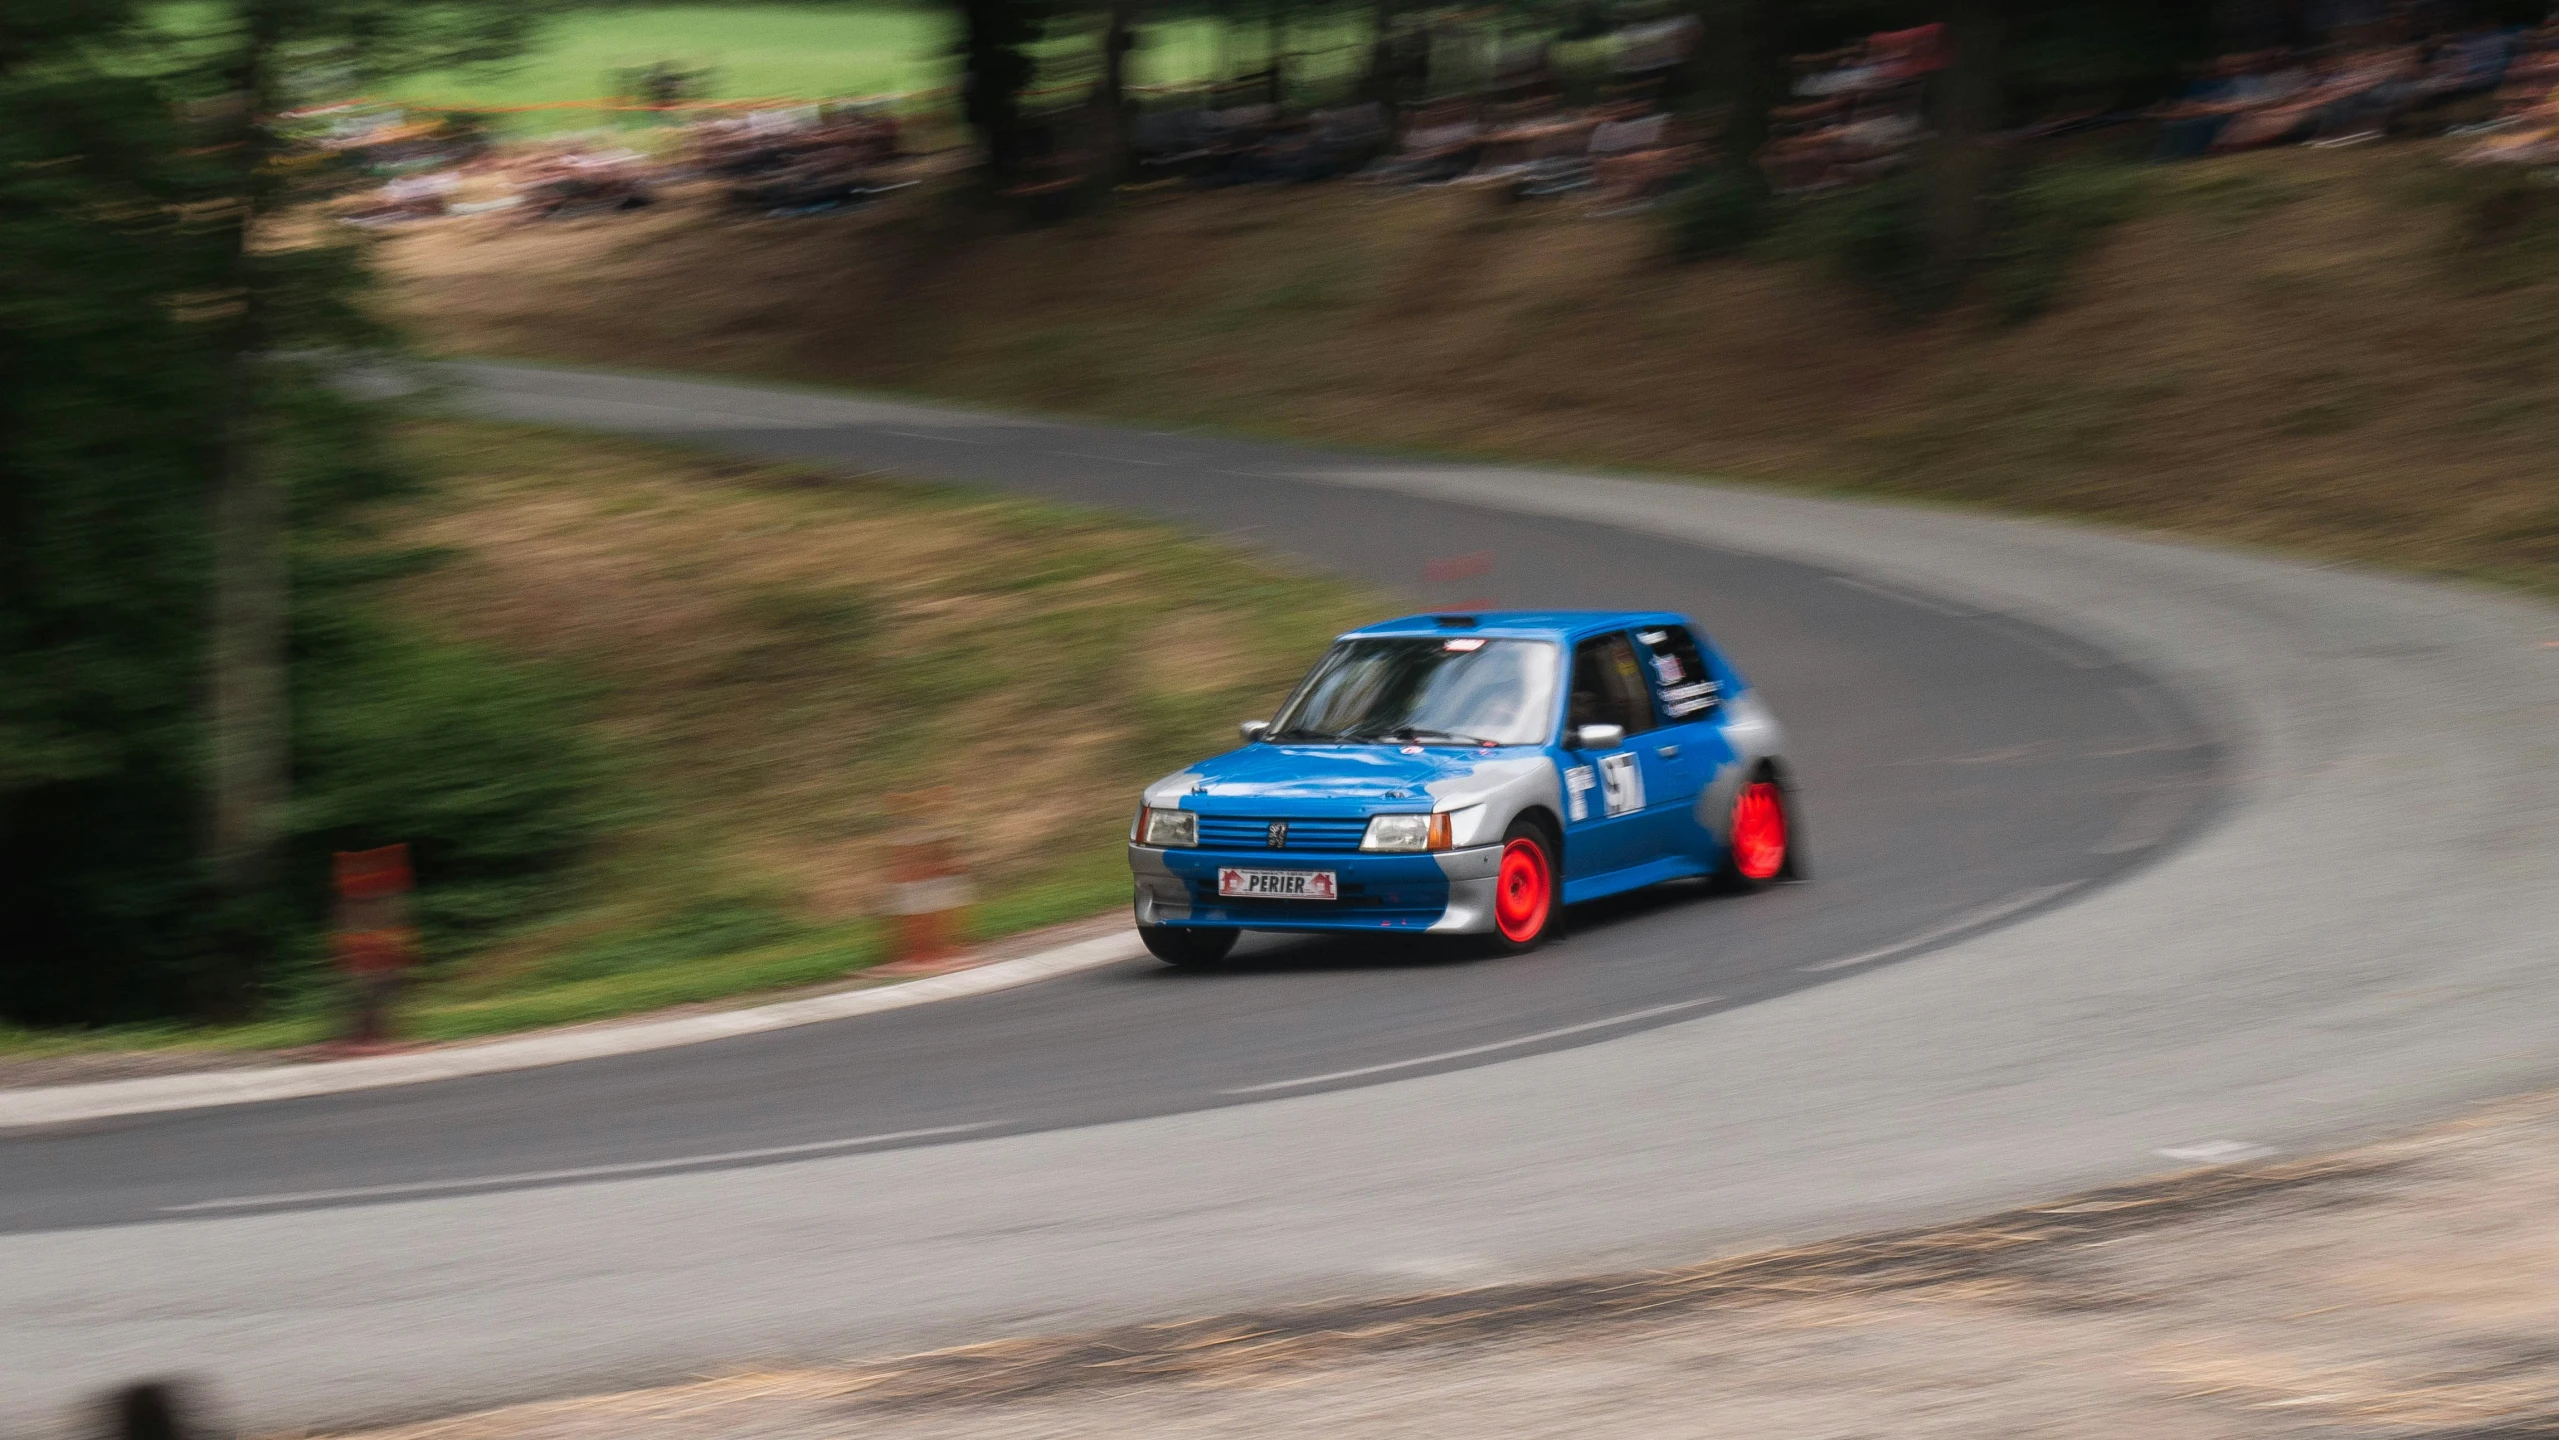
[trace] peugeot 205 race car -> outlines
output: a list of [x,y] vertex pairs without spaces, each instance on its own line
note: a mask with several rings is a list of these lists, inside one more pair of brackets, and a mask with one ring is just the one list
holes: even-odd
[[1561,907],[1680,877],[1718,876],[1746,886],[1795,875],[1780,727],[1745,680],[1686,617],[1659,612],[1497,612],[1410,616],[1341,635],[1269,722],[1245,722],[1242,746],[1148,786],[1129,838],[1136,922],[1150,952],[1180,966],[1221,960],[1244,930],[1477,935],[1501,952],[1529,951],[1553,931]]

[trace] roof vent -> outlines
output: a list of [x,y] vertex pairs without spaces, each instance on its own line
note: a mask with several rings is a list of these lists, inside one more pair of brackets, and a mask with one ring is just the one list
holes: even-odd
[[1472,629],[1478,625],[1477,617],[1470,615],[1460,615],[1445,614],[1434,616],[1434,623],[1441,629]]

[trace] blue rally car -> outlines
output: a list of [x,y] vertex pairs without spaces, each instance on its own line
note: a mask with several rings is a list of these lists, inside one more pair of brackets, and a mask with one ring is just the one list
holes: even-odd
[[1497,612],[1410,616],[1341,635],[1270,721],[1243,724],[1245,745],[1148,786],[1130,835],[1136,921],[1149,951],[1178,966],[1219,961],[1244,930],[1398,932],[1481,936],[1498,951],[1528,951],[1555,929],[1560,907],[1680,877],[1718,876],[1747,886],[1795,874],[1780,727],[1748,684],[1685,616],[1652,612]]

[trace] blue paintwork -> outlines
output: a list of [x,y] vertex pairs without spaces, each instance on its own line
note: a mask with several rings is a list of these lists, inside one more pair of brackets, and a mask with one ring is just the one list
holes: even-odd
[[1474,635],[1567,640],[1638,625],[1661,624],[1689,625],[1694,623],[1675,612],[1619,610],[1536,610],[1456,612],[1476,622],[1471,626],[1449,626],[1440,624],[1441,612],[1426,612],[1381,622],[1347,632],[1343,638],[1355,637],[1427,635]]
[[[1165,851],[1166,866],[1190,886],[1193,908],[1190,923],[1233,925],[1246,928],[1300,930],[1424,930],[1445,912],[1450,890],[1435,855],[1357,853],[1315,856],[1289,852],[1283,857],[1265,849],[1223,852],[1202,849]],[[1329,904],[1279,900],[1254,902],[1218,898],[1216,873],[1222,864],[1268,869],[1303,868],[1335,871],[1343,899]]]
[[[1202,815],[1202,847],[1150,850],[1190,891],[1190,916],[1168,923],[1284,930],[1424,930],[1445,913],[1450,893],[1438,856],[1360,853],[1352,827],[1377,814],[1430,812],[1433,785],[1466,778],[1481,766],[1542,758],[1562,775],[1597,758],[1558,744],[1572,687],[1568,676],[1559,688],[1546,744],[1534,746],[1254,743],[1191,765],[1177,805]],[[1733,757],[1712,716],[1673,721],[1655,689],[1658,727],[1629,743],[1642,762],[1648,802],[1642,811],[1606,818],[1594,790],[1590,820],[1566,823],[1562,901],[1578,903],[1677,878],[1712,873],[1724,860],[1721,844],[1700,822],[1691,804],[1717,765]],[[1407,616],[1350,631],[1341,639],[1408,636],[1534,639],[1557,643],[1569,661],[1574,644],[1597,635],[1671,625],[1688,629],[1727,704],[1748,692],[1748,684],[1691,619],[1664,611],[1472,611],[1473,625],[1444,626],[1435,614]],[[1220,900],[1215,891],[1219,867],[1335,870],[1344,895],[1341,902]],[[1260,842],[1254,820],[1316,821],[1277,851]],[[1669,739],[1683,752],[1668,760],[1655,753]]]
[[1568,875],[1563,886],[1563,901],[1567,904],[1576,904],[1630,891],[1669,880],[1701,876],[1712,872],[1712,865],[1692,854],[1667,854],[1624,868],[1596,875],[1575,878]]
[[1427,812],[1433,807],[1429,784],[1470,774],[1484,759],[1536,753],[1536,747],[1418,746],[1420,753],[1406,755],[1398,745],[1290,744],[1263,743],[1245,746],[1191,767],[1203,785],[1181,805],[1206,815],[1282,814],[1366,816],[1380,813]]

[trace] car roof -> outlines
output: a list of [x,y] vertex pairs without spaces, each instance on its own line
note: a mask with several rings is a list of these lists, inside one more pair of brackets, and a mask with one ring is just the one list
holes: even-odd
[[1674,612],[1645,610],[1451,610],[1410,615],[1366,626],[1346,633],[1342,638],[1422,635],[1445,636],[1454,634],[1512,638],[1574,639],[1590,633],[1642,625],[1689,625],[1687,618]]

